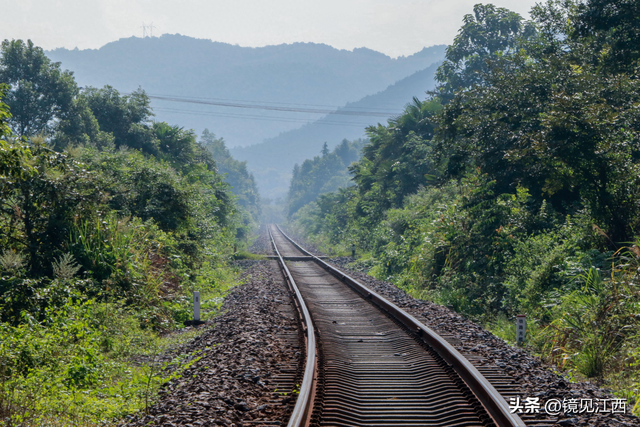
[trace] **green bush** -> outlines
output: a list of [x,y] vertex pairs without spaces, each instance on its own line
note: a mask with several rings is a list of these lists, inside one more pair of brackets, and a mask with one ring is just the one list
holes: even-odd
[[[8,426],[53,425],[90,425],[107,424],[126,414],[149,407],[160,384],[178,375],[190,361],[179,362],[179,366],[170,371],[164,371],[153,359],[168,346],[168,342],[161,340],[149,330],[141,329],[139,321],[121,305],[69,299],[59,308],[46,310],[46,320],[41,322],[23,311],[23,322],[16,326],[0,324],[0,414]],[[135,365],[131,364],[130,357],[147,359],[150,363]]]
[[[8,96],[14,109],[43,120],[37,130],[24,118],[11,117],[6,105],[0,102],[0,349],[0,416],[6,425],[104,425],[114,423],[119,416],[149,407],[159,384],[179,368],[163,371],[157,361],[159,354],[172,344],[193,334],[169,334],[166,340],[159,335],[179,328],[192,313],[191,292],[201,291],[203,318],[210,318],[218,312],[224,295],[236,283],[237,273],[229,267],[234,247],[246,245],[253,222],[249,214],[238,207],[211,154],[197,142],[194,134],[177,126],[152,122],[148,98],[142,90],[123,97],[113,88],[79,90],[71,74],[65,73],[65,108],[37,112],[38,103],[20,104],[27,98],[15,96],[16,86],[0,85],[0,98]],[[35,84],[49,71],[60,74],[59,67],[46,61],[41,49],[19,41],[4,41],[0,54],[0,75],[8,73],[21,79],[20,87],[29,87],[29,99],[56,101],[60,95],[51,86]],[[14,138],[8,125],[24,124],[13,128],[22,138]],[[12,55],[24,48],[35,55]],[[26,63],[34,59],[44,66],[31,67]]]

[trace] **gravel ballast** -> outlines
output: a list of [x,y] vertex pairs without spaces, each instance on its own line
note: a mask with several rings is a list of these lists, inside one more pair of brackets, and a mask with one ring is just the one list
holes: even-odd
[[568,402],[570,399],[599,401],[617,399],[612,394],[591,383],[585,382],[571,382],[554,371],[553,367],[545,364],[537,357],[520,348],[512,346],[475,323],[447,308],[428,301],[414,299],[403,291],[392,284],[378,280],[361,272],[348,269],[347,265],[355,260],[351,256],[329,259],[327,262],[346,272],[353,278],[389,300],[418,319],[440,335],[454,337],[450,342],[463,355],[480,356],[514,381],[522,402],[527,398],[538,398],[542,404],[539,414],[535,419],[552,421],[552,425],[565,426],[640,426],[640,420],[630,414],[631,409],[627,406],[626,413],[566,413],[562,411],[558,415],[550,416],[544,413],[544,404],[551,399]]
[[[243,269],[246,283],[237,287],[229,294],[223,306],[224,314],[216,318],[211,325],[205,325],[206,331],[182,350],[185,355],[200,350],[201,358],[178,379],[169,383],[147,415],[142,414],[129,421],[130,426],[156,425],[195,426],[251,426],[286,425],[295,401],[295,394],[290,391],[299,382],[304,355],[296,316],[291,305],[290,297],[275,261],[245,261],[237,262]],[[640,421],[630,414],[630,407],[626,413],[575,413],[562,411],[552,416],[544,414],[544,403],[552,399],[563,401],[586,399],[616,399],[611,394],[593,384],[585,382],[571,382],[525,350],[510,345],[473,322],[446,308],[430,302],[415,299],[393,285],[373,278],[361,272],[346,268],[353,259],[342,256],[328,261],[408,312],[439,334],[446,337],[463,355],[472,357],[475,364],[487,364],[511,379],[520,398],[538,398],[542,405],[538,414],[526,422],[535,425],[562,426],[639,426]],[[273,254],[265,228],[252,247],[252,253]]]
[[246,283],[235,288],[227,297],[222,308],[225,312],[208,325],[203,325],[205,332],[182,349],[182,355],[196,354],[201,357],[177,379],[171,381],[164,386],[156,404],[150,408],[148,414],[140,414],[129,421],[127,425],[132,426],[160,425],[167,426],[234,426],[286,425],[295,402],[295,394],[291,393],[303,359],[299,344],[298,323],[286,288],[275,261],[244,261],[243,265],[253,264],[243,273]]

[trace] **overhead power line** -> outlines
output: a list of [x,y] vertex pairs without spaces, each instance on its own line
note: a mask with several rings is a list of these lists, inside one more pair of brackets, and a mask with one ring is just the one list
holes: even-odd
[[193,115],[209,116],[218,117],[244,119],[268,121],[272,121],[293,123],[321,125],[334,125],[352,127],[364,128],[371,125],[371,123],[361,123],[332,121],[324,119],[312,122],[306,119],[299,119],[275,117],[269,117],[253,115],[208,112],[163,108],[154,108],[154,111]]
[[[153,96],[162,97],[168,97],[182,99],[189,99],[211,101],[222,101],[238,103],[261,104],[265,103],[273,105],[285,105],[311,107],[327,107],[333,110],[339,109],[343,109],[347,110],[352,109],[358,109],[357,107],[345,106],[341,106],[322,104],[295,103],[287,102],[263,101],[246,100],[210,97],[183,96],[167,94],[153,94]],[[390,106],[386,106],[384,107],[368,107],[367,110],[372,111],[376,111],[390,114],[392,113],[388,113],[389,108],[395,108]],[[130,95],[128,92],[123,95]]]
[[218,101],[181,97],[169,96],[147,95],[151,99],[174,102],[208,105],[221,106],[236,108],[255,109],[275,111],[281,111],[316,114],[331,114],[357,116],[387,117],[399,114],[398,112],[385,112],[363,111],[340,109],[335,110],[312,108],[289,107],[274,105],[256,104],[252,104],[233,102]]

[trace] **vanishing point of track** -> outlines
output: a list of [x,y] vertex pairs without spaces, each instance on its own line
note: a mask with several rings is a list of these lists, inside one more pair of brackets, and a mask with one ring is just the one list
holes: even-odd
[[289,427],[307,426],[525,426],[517,415],[511,414],[505,400],[479,371],[446,341],[413,317],[382,297],[305,250],[287,236],[276,226],[270,226],[269,234],[284,276],[292,292],[305,335],[307,356],[304,375]]

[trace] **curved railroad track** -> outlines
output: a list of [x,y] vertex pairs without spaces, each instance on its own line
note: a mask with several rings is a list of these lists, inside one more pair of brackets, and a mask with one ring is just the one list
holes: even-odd
[[308,252],[287,236],[276,226],[269,226],[269,235],[283,274],[292,292],[305,335],[307,356],[303,380],[299,388],[298,398],[288,427],[310,426],[524,426],[523,420],[511,413],[505,400],[479,371],[444,339],[410,315],[339,270]]

